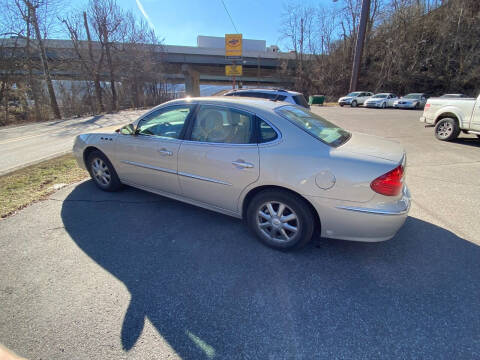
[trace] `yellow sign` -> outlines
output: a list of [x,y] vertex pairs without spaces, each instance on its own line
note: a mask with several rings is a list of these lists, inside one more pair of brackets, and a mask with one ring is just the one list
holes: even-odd
[[243,65],[226,65],[225,68],[225,72],[226,76],[242,76],[243,71],[242,66]]
[[242,34],[225,34],[225,56],[231,58],[240,58],[242,55]]

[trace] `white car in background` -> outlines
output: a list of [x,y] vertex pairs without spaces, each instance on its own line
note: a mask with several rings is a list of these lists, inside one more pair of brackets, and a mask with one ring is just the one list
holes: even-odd
[[399,99],[398,98],[396,94],[390,93],[378,93],[380,94],[376,94],[368,99],[364,102],[364,106],[367,107],[382,108],[393,107],[394,102]]
[[415,109],[423,109],[427,101],[428,96],[424,93],[411,93],[409,94],[404,96],[394,102],[394,108]]
[[430,98],[426,104],[424,109],[423,116],[419,119],[429,127],[435,127],[435,135],[439,140],[446,141],[451,141],[456,139],[461,132],[473,134],[480,138],[480,95],[476,98],[466,98],[460,97],[452,98],[446,97]]
[[352,107],[356,107],[359,105],[363,105],[365,101],[369,98],[374,95],[372,92],[366,92],[359,91],[355,92],[352,92],[347,95],[343,97],[339,98],[338,102],[341,107],[345,105],[349,105]]

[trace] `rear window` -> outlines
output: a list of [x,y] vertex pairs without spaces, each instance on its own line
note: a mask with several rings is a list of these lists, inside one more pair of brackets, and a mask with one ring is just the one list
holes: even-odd
[[296,104],[304,107],[308,108],[309,106],[304,96],[302,95],[294,95],[293,98]]
[[262,120],[260,120],[259,127],[259,143],[263,143],[275,140],[278,136],[276,132],[269,124]]
[[333,147],[337,147],[343,144],[350,139],[351,135],[349,132],[339,127],[306,109],[301,109],[294,106],[284,106],[276,109],[276,112],[309,134],[323,142]]

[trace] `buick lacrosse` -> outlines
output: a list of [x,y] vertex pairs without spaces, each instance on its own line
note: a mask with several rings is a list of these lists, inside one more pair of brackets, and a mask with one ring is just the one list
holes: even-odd
[[405,181],[406,158],[404,149],[398,143],[365,134],[348,132],[304,108],[282,102],[244,98],[209,97],[176,100],[159,105],[136,120],[113,133],[95,133],[78,135],[73,148],[78,164],[88,170],[97,187],[106,191],[115,191],[125,184],[232,216],[245,219],[248,225],[261,241],[271,247],[281,249],[297,248],[307,243],[315,232],[323,237],[359,241],[380,241],[392,238],[404,223],[410,207],[410,196]]

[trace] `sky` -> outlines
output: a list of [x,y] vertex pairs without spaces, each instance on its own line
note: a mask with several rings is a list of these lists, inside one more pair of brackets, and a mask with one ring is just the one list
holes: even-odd
[[[197,35],[216,36],[223,36],[227,33],[236,33],[235,29],[230,20],[224,8],[221,0],[117,0],[119,5],[125,9],[131,9],[138,15],[144,17],[155,30],[158,36],[163,39],[164,44],[177,45],[196,46]],[[285,10],[285,0],[223,0],[232,17],[238,32],[243,34],[243,38],[252,39],[266,40],[267,46],[275,44],[286,50],[282,43],[280,33],[282,15]],[[324,4],[332,4],[331,0],[305,0],[301,2],[313,5]]]

